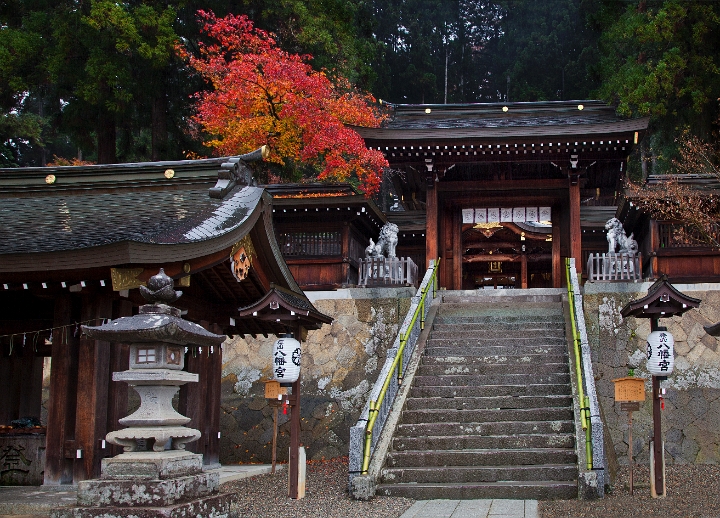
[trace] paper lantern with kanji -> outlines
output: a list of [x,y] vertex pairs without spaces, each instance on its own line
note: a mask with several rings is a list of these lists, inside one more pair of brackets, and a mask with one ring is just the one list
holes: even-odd
[[647,368],[650,373],[655,376],[665,376],[669,375],[673,372],[674,364],[674,338],[668,331],[653,331],[648,335],[647,342]]
[[300,372],[301,348],[300,342],[293,338],[291,334],[284,337],[280,338],[274,343],[273,350],[273,371],[274,379],[282,383],[292,383],[298,380]]

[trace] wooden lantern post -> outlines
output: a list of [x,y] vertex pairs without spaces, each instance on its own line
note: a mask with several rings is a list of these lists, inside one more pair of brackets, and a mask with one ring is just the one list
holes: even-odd
[[[321,328],[323,324],[332,324],[332,318],[319,312],[306,300],[299,299],[296,294],[276,285],[271,285],[271,289],[258,301],[254,305],[238,309],[238,316],[242,318],[262,320],[271,323],[277,328],[275,334],[279,336],[291,331],[295,338],[301,343],[307,339],[307,331]],[[290,445],[289,468],[289,497],[295,499],[303,498],[305,493],[304,478],[299,475],[304,468],[304,463],[301,467],[300,442],[300,403],[301,375],[291,385],[292,394],[284,396],[290,407]]]
[[[664,275],[648,289],[648,295],[638,300],[629,303],[620,311],[624,319],[630,316],[638,318],[649,318],[651,323],[651,331],[660,331],[667,330],[659,326],[659,319],[680,315],[689,310],[699,306],[701,300],[690,297],[679,292],[668,282],[667,277]],[[666,497],[666,492],[664,472],[665,470],[661,412],[662,395],[660,389],[660,382],[667,377],[652,375],[653,396],[653,429],[651,463],[651,497],[656,498]]]

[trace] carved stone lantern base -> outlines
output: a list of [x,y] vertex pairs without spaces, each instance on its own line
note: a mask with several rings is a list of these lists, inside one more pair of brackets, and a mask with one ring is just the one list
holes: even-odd
[[218,493],[220,475],[216,472],[202,472],[202,455],[176,450],[160,452],[128,452],[102,461],[102,479],[78,482],[78,507],[53,510],[51,517],[56,518],[106,518],[199,516],[213,518],[228,518],[232,495]]

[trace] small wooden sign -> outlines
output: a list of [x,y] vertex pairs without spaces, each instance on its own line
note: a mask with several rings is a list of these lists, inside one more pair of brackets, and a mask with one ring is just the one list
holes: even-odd
[[615,387],[615,402],[640,402],[645,401],[645,390],[644,386],[645,382],[644,378],[626,377],[613,380]]
[[281,387],[279,382],[275,380],[269,380],[264,382],[265,384],[265,398],[276,400],[278,396],[287,394],[287,387]]
[[620,407],[622,411],[630,412],[639,411],[640,407],[640,402],[620,402]]

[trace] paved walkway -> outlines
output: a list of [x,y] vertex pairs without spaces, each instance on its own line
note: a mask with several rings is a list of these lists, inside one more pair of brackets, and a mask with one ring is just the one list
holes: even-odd
[[538,501],[532,500],[480,499],[476,500],[437,500],[417,500],[414,505],[399,518],[538,518]]

